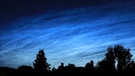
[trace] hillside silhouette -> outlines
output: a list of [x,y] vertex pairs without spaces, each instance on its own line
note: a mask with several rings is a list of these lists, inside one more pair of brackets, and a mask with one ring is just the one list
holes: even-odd
[[124,75],[128,76],[130,75],[134,75],[135,71],[135,63],[133,59],[132,58],[133,55],[130,53],[130,49],[123,48],[125,47],[121,45],[116,45],[113,47],[108,47],[104,57],[102,60],[97,62],[95,66],[94,67],[94,62],[95,61],[91,60],[87,63],[86,63],[84,67],[78,67],[74,64],[69,63],[68,65],[64,65],[64,63],[62,63],[57,67],[59,68],[52,67],[52,70],[50,66],[50,65],[52,65],[47,62],[47,59],[45,55],[45,53],[43,49],[38,52],[36,56],[35,60],[33,60],[33,67],[31,66],[24,65],[20,66],[16,69],[8,67],[0,67],[0,76],[77,76],[75,75],[84,76],[89,76],[106,75]]

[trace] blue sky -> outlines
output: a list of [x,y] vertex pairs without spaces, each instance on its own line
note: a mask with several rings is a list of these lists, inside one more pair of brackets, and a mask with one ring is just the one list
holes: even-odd
[[[73,63],[77,66],[83,66],[88,62],[93,59],[95,63],[100,60],[104,58],[104,55],[106,51],[107,47],[116,45],[117,44],[121,44],[125,46],[123,47],[129,48],[131,49],[131,53],[134,55],[135,43],[135,29],[134,31],[135,25],[135,9],[134,5],[135,1],[131,1],[123,0],[114,1],[110,0],[110,2],[106,0],[103,0],[103,2],[99,2],[98,0],[94,1],[92,0],[90,1],[94,3],[88,3],[86,7],[85,5],[85,1],[84,4],[82,4],[76,5],[78,4],[72,4],[72,6],[66,5],[62,7],[58,6],[55,9],[54,7],[59,4],[65,5],[60,1],[52,6],[48,5],[48,7],[44,6],[42,6],[42,10],[36,10],[36,6],[35,6],[29,2],[26,6],[32,6],[27,9],[23,9],[26,8],[22,3],[22,7],[15,8],[14,6],[9,8],[15,9],[17,9],[10,12],[6,10],[2,17],[0,19],[1,19],[0,28],[1,26],[0,33],[0,66],[7,66],[16,68],[19,66],[24,65],[28,65],[32,66],[32,63],[36,57],[37,52],[38,53],[39,49],[44,49],[47,59],[48,63],[50,63],[52,67],[56,67],[60,65],[61,62],[65,63],[65,65],[69,63]],[[34,13],[33,15],[33,10],[29,11],[28,12],[33,5],[34,9]],[[8,6],[4,8],[9,10]],[[87,2],[89,0],[85,0],[87,4]],[[44,10],[43,7],[47,7]],[[73,6],[74,8],[71,7]]]

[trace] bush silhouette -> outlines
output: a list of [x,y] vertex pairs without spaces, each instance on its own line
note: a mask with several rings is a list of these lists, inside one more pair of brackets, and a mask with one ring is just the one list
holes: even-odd
[[33,71],[34,70],[33,67],[25,65],[21,65],[23,66],[19,66],[18,69],[20,71]]

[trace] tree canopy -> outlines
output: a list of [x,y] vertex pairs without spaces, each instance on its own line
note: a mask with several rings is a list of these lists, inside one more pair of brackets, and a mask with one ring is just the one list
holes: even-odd
[[98,68],[102,68],[103,71],[103,69],[108,71],[110,70],[111,71],[117,70],[118,71],[125,71],[129,65],[129,64],[132,65],[130,63],[134,60],[130,59],[132,58],[132,54],[130,53],[130,49],[127,49],[125,48],[121,45],[116,45],[113,47],[108,47],[107,50],[107,54],[106,52],[105,57],[102,61],[98,62],[97,66],[98,64]]

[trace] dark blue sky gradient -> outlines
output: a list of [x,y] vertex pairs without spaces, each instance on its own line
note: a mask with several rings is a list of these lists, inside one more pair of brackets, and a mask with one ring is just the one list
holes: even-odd
[[77,0],[79,1],[73,0],[64,0],[66,1],[60,0],[37,0],[39,1],[31,0],[19,0],[21,1],[16,0],[10,1],[6,0],[1,3],[1,7],[0,22],[0,66],[7,66],[16,68],[21,65],[31,65],[34,60],[39,49],[44,49],[47,58],[48,63],[50,63],[52,67],[57,67],[62,62],[66,63],[64,64],[73,63],[77,66],[83,66],[92,59],[96,62],[104,58],[104,56],[107,47],[112,46],[116,44],[123,44],[126,48],[130,48],[133,55],[135,54],[135,29],[134,31],[135,25],[135,1],[133,0]]

